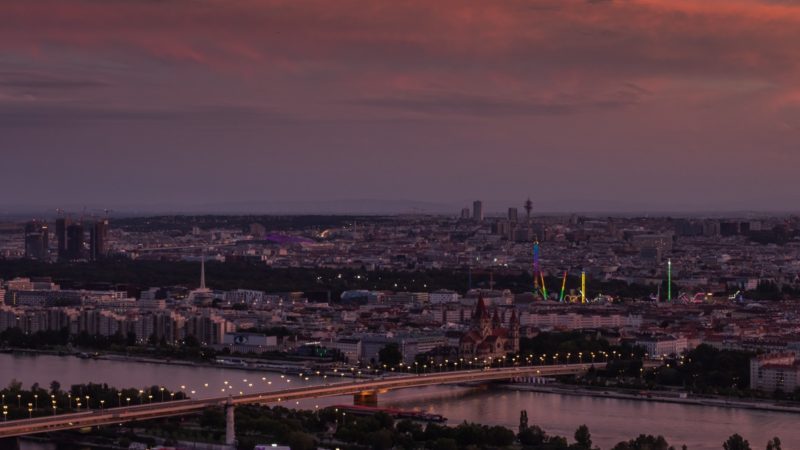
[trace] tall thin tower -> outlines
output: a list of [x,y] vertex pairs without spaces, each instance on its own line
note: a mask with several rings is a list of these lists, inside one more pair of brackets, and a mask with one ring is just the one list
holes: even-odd
[[671,259],[668,259],[667,276],[667,298],[668,302],[671,302],[672,298],[671,291]]
[[581,272],[581,302],[582,304],[586,303],[586,275],[585,270]]
[[536,240],[533,245],[533,268],[534,288],[535,292],[539,292],[539,280],[541,276],[539,258],[539,244]]
[[529,222],[531,218],[532,207],[533,208],[531,199],[529,198],[525,201],[524,206],[524,208],[526,212],[526,217]]

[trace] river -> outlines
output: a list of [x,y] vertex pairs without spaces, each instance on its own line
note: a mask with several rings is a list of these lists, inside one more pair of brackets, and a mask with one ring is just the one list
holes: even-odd
[[[749,440],[755,450],[764,448],[768,438],[780,436],[784,449],[800,449],[800,430],[796,426],[798,414],[630,400],[576,396],[495,388],[473,388],[457,386],[438,386],[424,388],[400,390],[380,395],[379,405],[423,410],[444,415],[452,425],[467,420],[517,429],[520,409],[527,410],[530,424],[539,425],[549,433],[571,437],[579,425],[586,424],[591,431],[595,444],[607,450],[620,441],[629,439],[641,434],[660,434],[678,448],[685,443],[690,450],[720,450],[724,440],[733,433],[739,433]],[[65,390],[72,384],[91,382],[106,383],[113,386],[142,388],[153,385],[185,390],[196,398],[219,396],[224,392],[243,393],[273,390],[323,382],[320,377],[283,376],[275,373],[240,370],[231,368],[201,367],[121,361],[80,359],[72,356],[28,355],[0,354],[0,384],[6,385],[13,379],[21,380],[26,388],[35,382],[46,388],[56,379]],[[348,396],[285,403],[289,407],[313,408],[353,402]]]

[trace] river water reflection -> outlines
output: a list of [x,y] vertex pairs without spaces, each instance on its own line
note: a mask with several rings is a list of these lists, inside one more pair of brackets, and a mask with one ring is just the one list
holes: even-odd
[[[596,445],[606,450],[621,440],[631,438],[642,433],[664,435],[670,443],[678,448],[685,443],[690,450],[720,450],[724,440],[733,433],[739,433],[749,440],[754,449],[764,448],[767,440],[776,435],[782,439],[784,449],[800,449],[800,431],[795,425],[800,417],[794,414],[713,407],[588,397],[497,389],[471,388],[455,386],[438,386],[396,391],[380,395],[380,405],[409,409],[418,409],[444,415],[452,423],[467,421],[501,425],[517,429],[520,409],[528,410],[529,424],[537,424],[551,434],[571,436],[580,424],[588,424]],[[143,387],[156,385],[196,392],[192,396],[196,398],[224,395],[223,391],[237,394],[281,389],[324,382],[321,377],[311,376],[309,380],[267,372],[238,370],[231,368],[199,367],[119,361],[81,359],[71,356],[33,356],[2,354],[0,358],[0,384],[6,385],[14,378],[23,382],[26,388],[36,381],[46,389],[52,380],[58,380],[64,389],[73,384],[90,382],[103,383],[118,387]],[[348,396],[286,403],[288,407],[314,408],[353,402]]]

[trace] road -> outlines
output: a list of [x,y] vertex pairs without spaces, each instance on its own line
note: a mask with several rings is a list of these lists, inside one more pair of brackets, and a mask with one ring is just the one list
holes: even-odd
[[578,374],[585,372],[591,367],[603,368],[605,363],[585,363],[538,366],[520,366],[479,370],[458,371],[412,375],[389,376],[370,379],[358,379],[352,382],[329,384],[253,394],[212,398],[199,400],[183,400],[72,413],[3,422],[0,426],[0,438],[13,437],[47,432],[115,424],[198,413],[209,407],[216,406],[254,404],[267,404],[299,399],[345,395],[442,384],[494,381],[526,376],[548,376]]

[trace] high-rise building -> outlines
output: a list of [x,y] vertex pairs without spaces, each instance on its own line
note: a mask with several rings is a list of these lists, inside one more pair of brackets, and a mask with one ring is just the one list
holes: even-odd
[[65,258],[69,260],[75,260],[85,258],[85,248],[84,246],[85,242],[84,229],[81,223],[74,223],[68,225],[66,228],[66,247]]
[[49,230],[47,224],[39,221],[33,220],[25,224],[25,257],[30,259],[45,260],[48,258],[49,250]]
[[471,212],[469,208],[462,208],[460,216],[461,219],[465,220],[469,220],[471,215]]
[[508,220],[513,223],[519,222],[518,221],[518,209],[515,207],[510,207],[508,210]]
[[67,245],[66,230],[70,223],[69,219],[62,217],[56,218],[55,231],[57,243],[57,255],[59,260],[63,260],[67,259]]
[[89,253],[90,260],[95,261],[105,258],[108,253],[108,235],[109,223],[108,219],[103,219],[95,222],[90,230],[90,255]]
[[478,221],[483,221],[484,217],[482,201],[477,200],[473,202],[473,220]]

